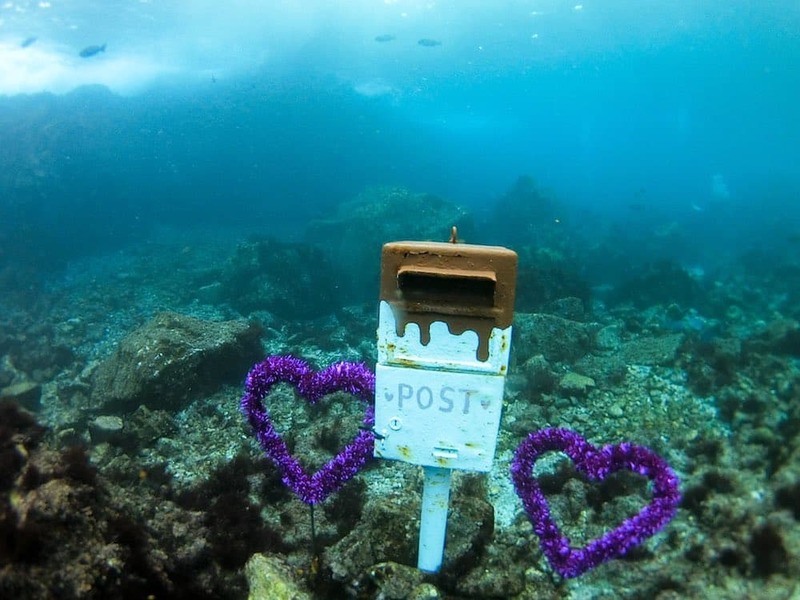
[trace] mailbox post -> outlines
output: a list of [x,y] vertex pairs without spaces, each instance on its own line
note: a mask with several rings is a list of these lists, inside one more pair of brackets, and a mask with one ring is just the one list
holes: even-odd
[[383,246],[376,375],[375,456],[423,466],[424,478],[418,564],[422,571],[437,572],[442,564],[448,507],[451,469],[489,472],[493,461],[501,413],[504,384],[508,366],[516,280],[517,254],[507,248],[456,243],[416,242],[393,242]]

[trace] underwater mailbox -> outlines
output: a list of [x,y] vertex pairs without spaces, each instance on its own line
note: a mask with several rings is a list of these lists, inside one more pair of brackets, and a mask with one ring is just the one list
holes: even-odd
[[507,248],[466,244],[404,241],[385,244],[382,252],[375,407],[375,456],[420,465],[425,471],[420,539],[419,569],[436,572],[440,567],[445,533],[451,469],[489,472],[494,457],[502,407],[504,383],[509,358],[518,255]]
[[375,456],[430,466],[486,471],[491,468],[501,410],[504,381],[509,357],[516,277],[517,254],[506,248],[455,243],[395,242],[383,246],[376,377],[376,432],[382,436],[376,444]]

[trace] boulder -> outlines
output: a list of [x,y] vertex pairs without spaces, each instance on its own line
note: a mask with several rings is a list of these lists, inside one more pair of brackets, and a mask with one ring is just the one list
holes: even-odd
[[[397,563],[416,566],[418,545],[421,501],[417,494],[392,494],[371,499],[366,505],[361,519],[350,533],[325,551],[325,563],[330,566],[333,579],[344,582],[352,582],[374,573],[380,563]],[[442,568],[443,578],[454,578],[476,566],[491,539],[494,525],[494,508],[481,497],[482,493],[471,489],[452,493],[446,535],[446,540]]]
[[514,322],[514,350],[517,355],[517,361],[524,360],[531,356],[542,354],[547,361],[558,361],[573,362],[587,354],[594,346],[595,331],[596,325],[578,322],[547,314],[533,313],[517,313]]
[[336,213],[311,221],[307,228],[307,240],[324,250],[342,277],[336,282],[341,304],[362,304],[375,305],[380,273],[381,249],[385,242],[404,240],[448,241],[452,225],[457,227],[459,239],[474,240],[475,232],[470,213],[464,208],[430,194],[416,193],[402,187],[368,187],[352,200],[338,205]]
[[0,391],[0,399],[16,401],[19,405],[28,410],[35,412],[39,410],[41,406],[40,403],[42,390],[41,385],[35,382],[28,381],[24,381],[4,387]]
[[622,344],[617,354],[621,357],[625,364],[631,364],[655,366],[669,366],[674,364],[685,336],[681,333],[677,333],[655,337],[641,337]]
[[151,409],[180,410],[195,396],[213,391],[225,381],[242,381],[250,367],[262,354],[259,342],[261,330],[256,324],[242,320],[218,322],[207,321],[170,312],[159,314],[121,341],[116,351],[99,366],[94,375],[91,406],[106,413],[118,411],[130,412],[143,405]]
[[596,386],[594,379],[574,372],[568,372],[562,376],[559,382],[559,389],[564,393],[571,396],[584,396]]
[[252,556],[247,562],[244,570],[249,589],[248,600],[304,600],[312,598],[296,580],[295,571],[278,557],[259,553]]

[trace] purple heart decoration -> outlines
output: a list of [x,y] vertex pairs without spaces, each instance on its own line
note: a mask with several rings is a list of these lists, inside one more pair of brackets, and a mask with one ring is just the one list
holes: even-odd
[[[517,449],[511,467],[511,477],[540,542],[543,553],[553,568],[564,578],[576,577],[606,561],[623,555],[629,550],[661,530],[674,516],[680,501],[679,480],[667,462],[648,448],[628,443],[595,447],[577,433],[568,429],[549,428],[530,433]],[[652,501],[638,513],[622,522],[619,526],[581,548],[572,548],[568,537],[563,534],[551,516],[547,500],[532,473],[536,461],[549,450],[563,452],[573,461],[577,470],[593,481],[601,481],[616,471],[629,470],[648,478],[654,484]]]
[[[337,362],[321,371],[315,372],[306,361],[290,356],[271,356],[253,366],[246,378],[244,394],[239,407],[252,427],[262,449],[281,472],[283,482],[304,502],[311,505],[321,502],[356,475],[373,453],[374,437],[374,400],[375,376],[363,363]],[[291,454],[285,442],[275,429],[263,402],[275,384],[285,382],[295,386],[300,396],[313,405],[326,395],[339,391],[343,391],[356,396],[365,403],[364,428],[328,462],[312,475],[307,473],[296,458]]]

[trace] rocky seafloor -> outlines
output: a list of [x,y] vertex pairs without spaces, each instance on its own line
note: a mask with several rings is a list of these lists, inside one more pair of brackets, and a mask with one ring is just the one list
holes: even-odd
[[[800,287],[800,269],[786,267],[751,275],[743,267],[698,280],[674,265],[661,264],[641,270],[624,286],[583,295],[584,287],[539,267],[534,274],[549,281],[535,303],[526,299],[525,253],[521,252],[520,298],[515,319],[512,359],[494,469],[488,475],[457,473],[454,477],[445,560],[439,575],[422,574],[415,568],[422,478],[417,467],[377,460],[315,509],[315,541],[312,549],[309,508],[283,486],[276,468],[264,457],[238,408],[247,369],[266,354],[294,354],[321,368],[337,360],[358,360],[374,367],[377,304],[348,296],[333,302],[338,282],[314,280],[330,256],[315,246],[256,239],[238,243],[172,234],[112,254],[73,261],[66,271],[4,297],[0,325],[0,598],[259,598],[791,598],[800,595],[800,316],[792,301]],[[548,426],[569,427],[597,445],[629,441],[648,446],[668,460],[681,479],[682,500],[676,516],[665,529],[630,552],[574,579],[560,579],[547,563],[508,475],[512,452],[529,432]],[[650,496],[645,480],[624,472],[591,484],[555,454],[538,476],[558,521],[575,545],[584,545],[642,508]],[[272,418],[289,445],[310,469],[325,462],[357,431],[363,409],[342,392],[311,408],[290,389],[278,386],[268,399]],[[352,277],[369,279],[359,266]]]

